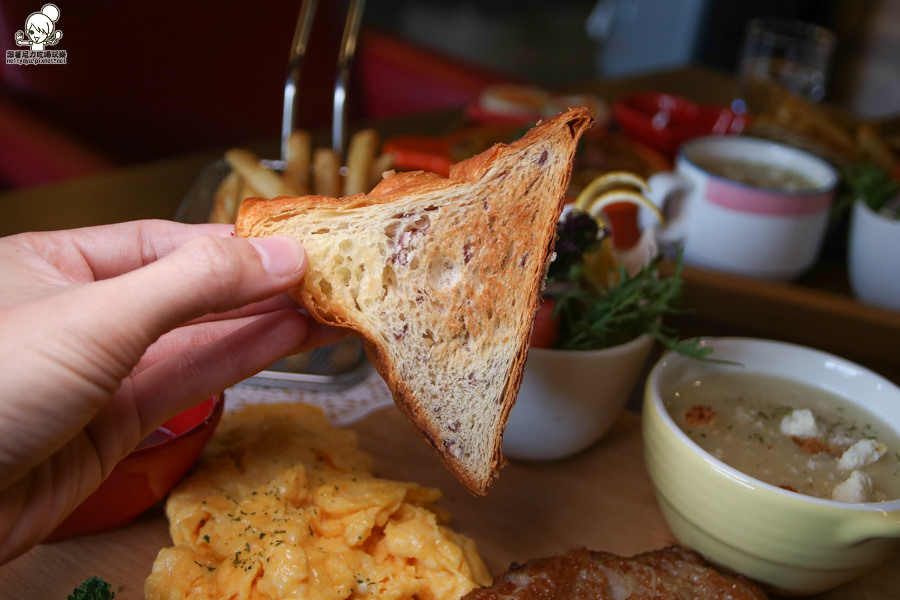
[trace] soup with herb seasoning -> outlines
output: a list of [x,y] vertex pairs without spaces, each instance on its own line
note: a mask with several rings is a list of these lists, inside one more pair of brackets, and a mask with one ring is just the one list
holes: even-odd
[[682,386],[667,400],[667,408],[673,419],[688,436],[710,454],[744,473],[770,484],[807,495],[847,502],[877,502],[900,498],[900,435],[862,410],[845,402],[838,396],[804,384],[766,375],[729,373],[710,375]]
[[775,165],[748,161],[744,160],[716,158],[717,159],[703,161],[695,160],[697,166],[715,175],[741,183],[757,187],[780,190],[793,191],[811,191],[820,187],[817,183],[803,174],[793,170]]

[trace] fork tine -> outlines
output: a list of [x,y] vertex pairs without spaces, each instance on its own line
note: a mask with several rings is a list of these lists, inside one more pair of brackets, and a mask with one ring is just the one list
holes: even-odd
[[[351,66],[355,55],[359,31],[366,0],[350,0],[348,6],[338,58],[333,98],[332,133],[332,148],[343,160],[346,150],[346,108]],[[310,36],[319,0],[303,0],[291,48],[285,85],[282,122],[281,158],[286,161],[288,154],[288,140],[295,127],[295,110],[300,78],[304,63]]]
[[350,0],[338,58],[333,101],[332,147],[343,160],[345,158],[346,144],[346,105],[351,65],[356,51],[358,34],[365,6],[365,0]]
[[281,152],[281,160],[287,160],[288,154],[288,140],[295,127],[295,112],[297,92],[310,34],[318,2],[314,0],[303,0],[296,27],[289,56],[288,69],[285,85],[282,121]]

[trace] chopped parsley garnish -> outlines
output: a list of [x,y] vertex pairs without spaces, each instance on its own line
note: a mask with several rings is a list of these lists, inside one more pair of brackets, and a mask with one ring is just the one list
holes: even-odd
[[116,597],[109,583],[99,576],[91,576],[86,580],[67,597],[67,600],[111,600]]

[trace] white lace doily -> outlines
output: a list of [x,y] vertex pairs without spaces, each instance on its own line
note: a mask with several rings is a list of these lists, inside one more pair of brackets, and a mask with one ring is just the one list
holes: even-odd
[[313,390],[279,387],[264,387],[257,382],[251,383],[243,382],[226,390],[226,410],[234,410],[247,404],[260,403],[301,402],[320,407],[333,425],[344,426],[354,422],[383,407],[393,404],[391,393],[384,382],[375,370],[371,369],[364,379],[351,387],[341,390]]

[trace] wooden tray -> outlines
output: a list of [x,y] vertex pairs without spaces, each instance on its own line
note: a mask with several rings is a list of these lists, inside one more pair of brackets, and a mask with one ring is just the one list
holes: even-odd
[[[391,406],[366,417],[351,427],[359,433],[360,446],[375,457],[376,468],[381,476],[415,481],[442,489],[445,495],[440,504],[452,515],[451,527],[474,538],[491,572],[503,571],[511,562],[558,553],[577,545],[628,555],[660,547],[673,542],[661,515],[643,465],[639,416],[627,411],[603,440],[590,449],[570,459],[547,463],[513,463],[505,468],[488,497],[473,497],[447,472],[399,412]],[[170,544],[165,518],[155,509],[138,522],[117,531],[38,547],[0,569],[0,587],[6,597],[62,600],[88,576],[99,575],[120,589],[116,599],[127,600],[143,599],[143,582],[159,549]],[[823,600],[870,600],[900,597],[900,555],[864,577],[816,598]]]
[[764,281],[688,267],[682,271],[685,282],[683,306],[689,313],[670,322],[685,336],[706,335],[742,335],[775,339],[811,346],[857,362],[900,384],[900,312],[868,306],[859,302],[850,294],[843,266],[823,264],[796,283]]

